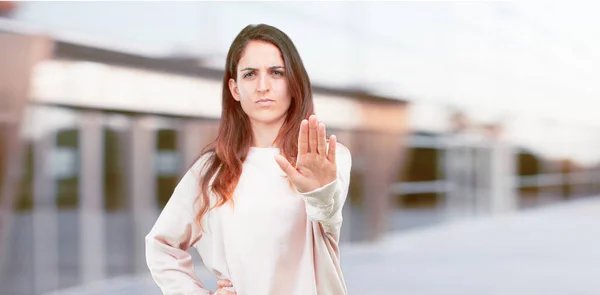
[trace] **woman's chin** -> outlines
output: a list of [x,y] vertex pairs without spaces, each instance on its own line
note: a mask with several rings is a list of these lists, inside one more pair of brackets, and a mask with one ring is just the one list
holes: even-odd
[[262,115],[264,116],[256,116],[250,117],[251,122],[255,123],[253,124],[258,124],[262,126],[275,125],[280,125],[284,122],[285,118],[285,116],[275,116],[277,115],[268,116]]

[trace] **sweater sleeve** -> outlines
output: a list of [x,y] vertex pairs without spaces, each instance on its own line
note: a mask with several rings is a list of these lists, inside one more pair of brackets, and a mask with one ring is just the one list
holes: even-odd
[[207,295],[211,294],[196,277],[191,255],[186,251],[202,238],[194,219],[194,202],[199,190],[198,161],[182,178],[150,231],[145,238],[146,248],[145,252],[147,265],[154,280],[164,295]]
[[310,192],[303,193],[302,195],[305,201],[307,215],[310,220],[321,223],[326,233],[331,233],[338,237],[343,218],[342,213],[342,209],[348,194],[352,161],[350,151],[346,147],[337,142],[336,152],[337,178],[330,183]]

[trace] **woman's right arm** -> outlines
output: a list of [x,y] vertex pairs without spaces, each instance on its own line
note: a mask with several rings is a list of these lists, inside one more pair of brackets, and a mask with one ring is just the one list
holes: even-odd
[[145,239],[146,245],[146,259],[148,267],[154,280],[165,295],[207,295],[211,294],[196,277],[191,256],[187,251],[191,247],[201,238],[201,233],[195,223],[194,212],[194,202],[199,190],[197,162],[183,177],[174,190],[172,195]]

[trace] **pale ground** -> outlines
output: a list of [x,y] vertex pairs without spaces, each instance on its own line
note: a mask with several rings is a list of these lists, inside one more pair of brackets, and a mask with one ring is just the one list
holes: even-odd
[[[432,227],[389,235],[381,244],[347,247],[343,249],[343,268],[350,294],[362,295],[379,294],[426,295],[458,294],[463,295],[501,294],[518,295],[600,295],[600,198],[590,198],[583,200],[524,211],[510,216],[479,218],[461,222],[448,223]],[[111,282],[109,290],[99,287],[84,290],[78,289],[60,294],[105,295],[128,295],[133,294],[160,295],[159,291],[147,277],[133,279],[127,278]],[[207,286],[213,287],[216,281],[201,271],[197,272]]]

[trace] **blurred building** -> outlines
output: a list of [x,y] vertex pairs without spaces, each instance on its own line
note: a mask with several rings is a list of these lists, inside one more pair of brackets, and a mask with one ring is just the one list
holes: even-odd
[[[12,294],[40,294],[48,291],[92,283],[109,278],[147,273],[143,252],[144,237],[181,176],[203,147],[215,137],[219,120],[222,71],[206,66],[207,61],[193,55],[157,56],[70,38],[41,34],[16,25],[0,26],[0,75],[1,87],[0,172],[1,189],[0,218],[0,285]],[[377,240],[389,232],[431,225],[456,219],[507,213],[517,210],[600,193],[598,160],[578,161],[571,156],[577,148],[599,146],[593,140],[567,144],[562,155],[550,157],[548,152],[534,148],[544,139],[548,145],[561,145],[552,139],[555,128],[520,132],[522,139],[511,133],[528,125],[512,121],[502,125],[487,125],[469,116],[475,113],[437,108],[438,112],[418,112],[419,105],[402,97],[386,97],[368,92],[317,85],[313,87],[317,114],[353,153],[353,166],[350,195],[344,210],[345,220],[342,236],[343,244]],[[1,2],[0,11],[10,16],[13,4]],[[568,134],[585,128],[579,126],[562,126],[562,132]],[[591,127],[583,137],[591,137],[596,131]]]
[[[3,279],[13,282],[11,292],[22,294],[38,293],[115,276],[147,272],[144,257],[144,238],[182,175],[197,157],[203,147],[215,138],[219,120],[222,71],[201,67],[194,62],[170,58],[153,58],[133,53],[57,39],[53,37],[6,31],[0,34],[4,57],[1,65],[3,82],[15,89],[2,97],[11,103],[4,116],[11,119],[4,124],[2,163],[6,182],[3,186],[2,257]],[[364,204],[366,230],[374,239],[384,231],[382,210],[386,208],[389,192],[385,189],[393,181],[401,159],[402,139],[407,130],[405,101],[350,91],[313,86],[317,113],[330,132],[351,149],[356,163],[353,173],[352,200],[360,200],[363,195],[373,195]]]
[[4,17],[8,18],[11,17],[16,10],[17,6],[17,3],[14,1],[1,1],[0,4],[0,17]]

